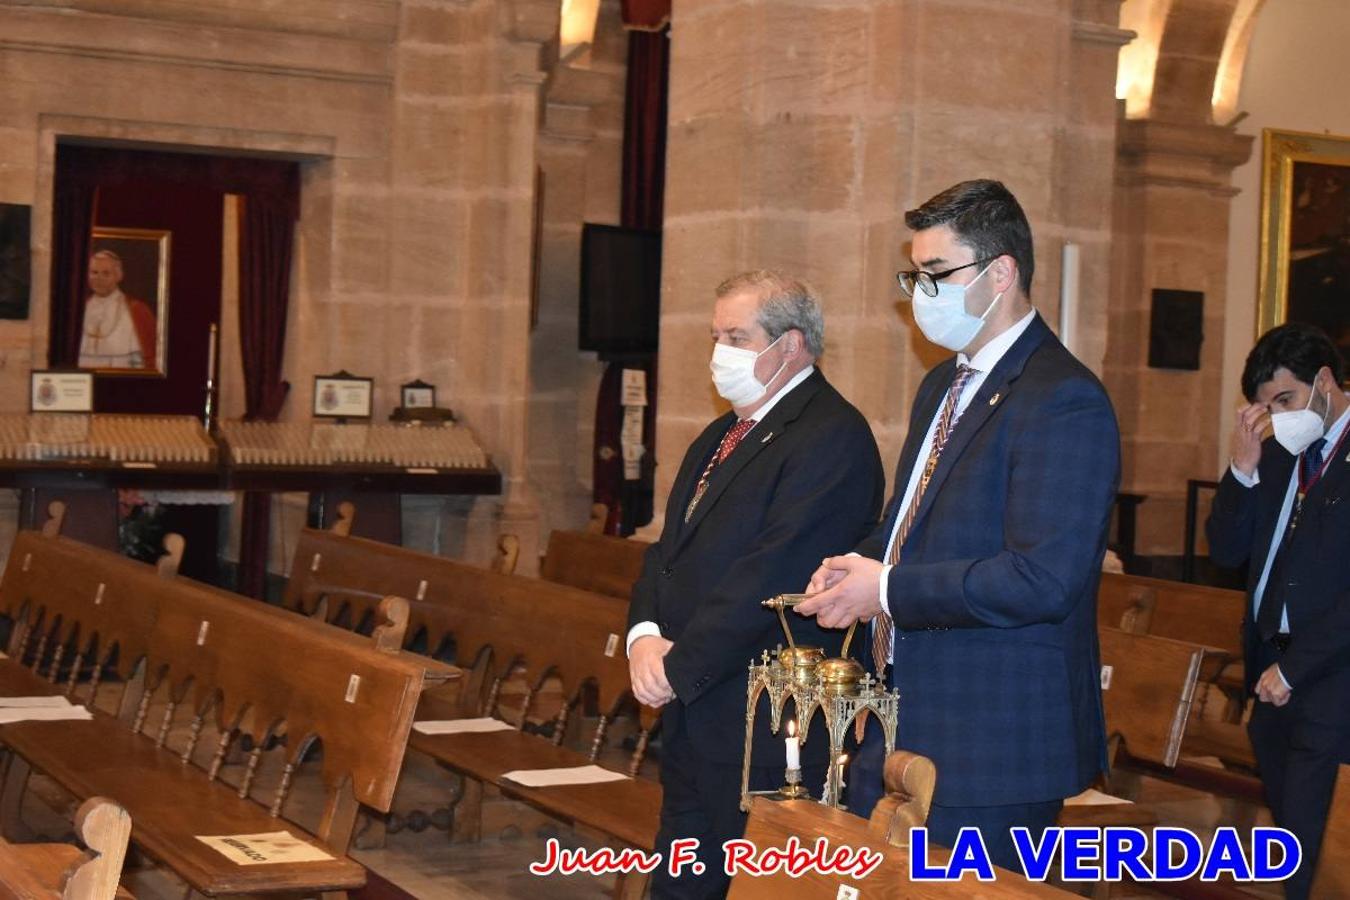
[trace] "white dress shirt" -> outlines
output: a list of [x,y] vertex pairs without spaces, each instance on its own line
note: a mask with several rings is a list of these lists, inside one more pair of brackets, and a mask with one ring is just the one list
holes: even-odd
[[[805,381],[815,370],[814,365],[810,365],[795,375],[753,413],[755,423],[740,440],[744,441],[767,416],[774,406],[791,391]],[[626,637],[626,653],[631,651],[631,646],[638,638],[646,636],[660,636],[661,632],[657,623],[650,621],[642,621],[632,626]]]
[[[974,371],[963,387],[956,409],[958,418],[970,404],[991,371],[1031,324],[1037,314],[1034,309],[1011,327],[991,340],[971,358],[962,353],[957,354],[957,364],[970,366]],[[929,424],[922,444],[917,455],[882,558],[888,559],[900,525],[915,495],[932,446],[944,403],[941,403]],[[888,580],[892,565],[883,565],[877,594],[883,614],[889,615],[888,594]]]

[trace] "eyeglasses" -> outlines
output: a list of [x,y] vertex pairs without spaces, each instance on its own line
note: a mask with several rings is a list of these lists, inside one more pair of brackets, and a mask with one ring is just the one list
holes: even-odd
[[936,297],[938,292],[936,283],[961,270],[986,263],[989,259],[978,259],[970,263],[941,272],[932,273],[918,270],[897,272],[896,278],[901,289],[906,296],[912,298],[916,287],[929,297]]

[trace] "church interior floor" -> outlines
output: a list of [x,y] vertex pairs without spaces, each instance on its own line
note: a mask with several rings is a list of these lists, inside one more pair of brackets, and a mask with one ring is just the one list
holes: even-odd
[[[359,831],[352,856],[376,874],[370,886],[353,900],[450,900],[483,898],[585,900],[610,896],[615,879],[582,874],[539,879],[528,872],[529,863],[544,859],[547,839],[555,836],[563,847],[603,847],[603,837],[579,832],[513,801],[485,796],[482,840],[472,843],[450,841],[445,813],[454,791],[454,776],[417,754],[409,754],[394,806],[396,817],[381,846]],[[1191,828],[1205,840],[1218,825],[1231,824],[1242,830],[1269,823],[1267,814],[1249,805],[1224,800],[1144,776],[1118,775],[1114,787],[1124,796],[1153,805],[1163,823]],[[72,840],[70,823],[76,803],[45,776],[35,775],[25,796],[22,817],[37,839]],[[323,807],[323,790],[317,762],[312,753],[297,773],[285,814],[303,828],[315,829]],[[171,873],[131,854],[126,884],[140,900],[182,900],[186,886]],[[253,797],[270,798],[284,764],[281,751],[265,752],[253,789]],[[243,770],[244,754],[236,754],[222,769],[222,780],[236,785]],[[1161,894],[1126,885],[1112,887],[1111,898],[1157,897]],[[616,735],[602,764],[623,769],[622,737]],[[1283,895],[1276,885],[1248,885],[1242,889],[1254,898],[1278,898]],[[201,736],[193,759],[208,759],[217,737],[207,729]],[[184,721],[174,726],[167,744],[181,749],[188,730]],[[160,722],[162,706],[156,705],[146,721]],[[655,767],[651,760],[643,768],[643,776],[654,777]],[[1075,892],[1091,896],[1091,885]]]

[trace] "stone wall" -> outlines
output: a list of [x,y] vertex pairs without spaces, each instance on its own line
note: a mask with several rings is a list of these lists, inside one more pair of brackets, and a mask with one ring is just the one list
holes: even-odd
[[663,503],[684,448],[720,408],[706,376],[712,289],[725,276],[751,267],[778,266],[806,276],[824,294],[826,315],[825,374],[870,418],[889,470],[899,453],[918,379],[944,355],[921,339],[899,297],[893,275],[908,259],[902,212],[957,181],[978,177],[1000,178],[1018,195],[1033,223],[1038,259],[1032,299],[1053,326],[1058,322],[1061,247],[1067,239],[1082,245],[1082,299],[1078,351],[1098,371],[1105,352],[1116,106],[1113,96],[1117,50],[1127,36],[1116,28],[1119,4],[1112,0],[1068,4],[1051,0],[996,4],[982,0],[677,0],[674,6],[669,158],[662,303],[657,497]]
[[550,530],[583,528],[590,514],[595,401],[603,366],[594,353],[578,351],[578,329],[581,232],[583,223],[618,224],[620,218],[623,130],[627,43],[617,0],[602,2],[593,45],[578,58],[556,68],[548,86],[538,154],[543,186],[541,217],[537,322],[531,336],[531,382],[528,468],[538,492],[541,534],[545,539]]
[[303,206],[298,238],[285,374],[294,386],[285,417],[307,415],[311,374],[343,368],[376,377],[376,418],[396,406],[398,383],[424,377],[477,433],[506,477],[504,497],[420,504],[412,526],[414,542],[473,559],[488,559],[498,528],[520,532],[524,559],[534,558],[537,512],[526,474],[531,248],[540,93],[557,28],[558,4],[542,0],[196,0],[167,4],[133,0],[34,0],[0,8],[0,201],[33,204],[34,298],[28,322],[0,322],[0,410],[25,409],[27,369],[46,362],[52,177],[57,140],[283,155],[303,162]]

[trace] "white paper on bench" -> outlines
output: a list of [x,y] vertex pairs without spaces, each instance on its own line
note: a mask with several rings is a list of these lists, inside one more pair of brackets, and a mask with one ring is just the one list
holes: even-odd
[[599,783],[622,780],[627,780],[627,776],[596,765],[583,765],[583,766],[527,770],[513,770],[500,776],[527,787],[542,787]]
[[0,697],[0,708],[67,708],[73,706],[66,697],[59,695],[45,695],[43,696],[15,697]]
[[46,707],[22,707],[0,708],[0,725],[34,721],[91,720],[93,715],[84,706]]
[[322,861],[333,860],[333,856],[285,831],[267,833],[212,836],[195,836],[201,841],[219,852],[237,865],[256,865]]
[[413,729],[418,732],[429,735],[436,735],[491,732],[507,730],[515,730],[515,727],[503,721],[488,717],[450,720],[422,721],[414,722]]
[[1107,794],[1090,788],[1079,794],[1068,798],[1064,801],[1065,805],[1074,806],[1132,804],[1133,801]]

